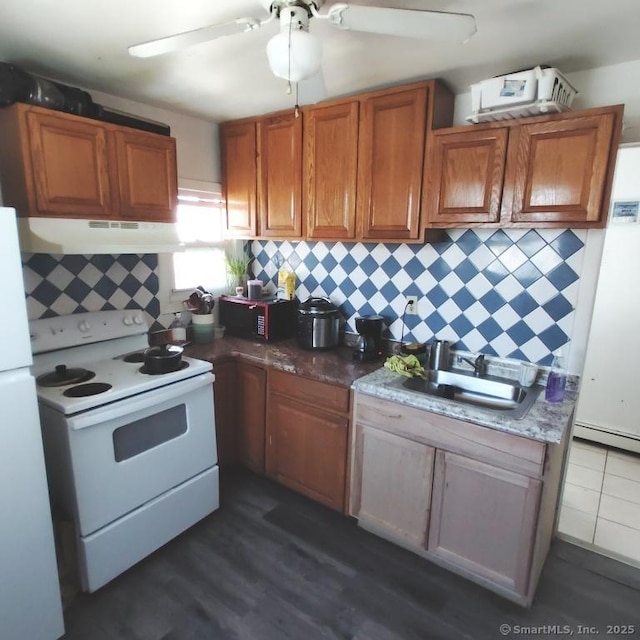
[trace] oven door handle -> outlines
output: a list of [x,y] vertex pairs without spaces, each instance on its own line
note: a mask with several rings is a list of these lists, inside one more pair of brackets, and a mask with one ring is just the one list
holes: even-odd
[[117,401],[69,418],[68,423],[71,429],[78,430],[86,428],[156,406],[158,403],[178,399],[193,390],[214,384],[215,376],[211,373],[206,373],[188,379],[177,382],[143,393],[138,396]]

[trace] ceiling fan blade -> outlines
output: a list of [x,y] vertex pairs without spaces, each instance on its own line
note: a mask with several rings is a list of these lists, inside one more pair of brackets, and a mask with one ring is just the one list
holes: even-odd
[[315,104],[327,98],[327,90],[322,69],[314,75],[308,78],[301,80],[298,84],[298,92],[299,104],[302,105]]
[[464,42],[476,33],[475,17],[469,14],[450,13],[420,10],[413,10],[337,4],[332,7],[326,16],[333,25],[342,29],[432,40],[443,40]]
[[254,18],[241,18],[230,22],[212,25],[128,47],[128,51],[131,56],[143,58],[157,56],[186,48],[204,42],[226,36],[259,28],[273,19],[261,20]]

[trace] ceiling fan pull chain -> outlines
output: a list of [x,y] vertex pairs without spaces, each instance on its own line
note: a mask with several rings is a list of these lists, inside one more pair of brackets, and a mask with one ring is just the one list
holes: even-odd
[[289,92],[291,89],[291,52],[292,42],[291,44],[292,25],[294,14],[292,11],[291,19],[288,26],[288,72]]

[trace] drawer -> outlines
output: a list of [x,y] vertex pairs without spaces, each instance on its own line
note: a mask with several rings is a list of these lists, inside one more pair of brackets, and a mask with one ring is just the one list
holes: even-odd
[[441,415],[360,393],[356,393],[354,405],[354,423],[366,425],[409,438],[437,448],[465,455],[477,460],[482,461],[534,477],[543,477],[546,451],[546,444],[523,437]]
[[316,405],[320,408],[345,413],[349,413],[349,389],[330,384],[271,369],[269,377],[269,384],[270,392],[291,397],[308,404]]

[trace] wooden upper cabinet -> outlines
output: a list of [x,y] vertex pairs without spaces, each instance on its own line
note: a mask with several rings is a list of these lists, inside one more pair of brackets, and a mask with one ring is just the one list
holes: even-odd
[[605,227],[617,148],[620,135],[623,107],[619,105],[589,110],[461,127],[433,132],[425,174],[424,209],[427,227],[448,227],[481,225],[525,227]]
[[120,193],[120,217],[129,220],[174,221],[176,217],[175,212],[177,205],[177,189],[176,148],[175,139],[154,134],[129,130],[115,131]]
[[5,204],[16,207],[20,216],[44,216],[89,219],[118,219],[162,222],[174,221],[177,202],[177,173],[175,139],[168,137],[24,104],[15,104],[0,110],[0,138],[3,142],[3,152],[0,158],[0,170]]
[[355,100],[342,103],[311,108],[304,113],[303,209],[307,219],[307,237],[315,239],[354,239],[356,230],[356,183],[358,156],[358,127],[359,103]]
[[221,159],[224,197],[226,204],[226,235],[233,237],[254,237],[257,232],[257,153],[256,126],[255,121],[243,121],[235,123],[227,123],[220,126]]
[[513,197],[504,201],[503,217],[514,222],[536,223],[540,222],[585,223],[597,223],[608,214],[603,198],[605,192],[615,121],[615,113],[603,113],[598,115],[524,125],[518,128],[510,149],[508,183]]
[[396,88],[370,94],[361,101],[359,136],[357,217],[361,226],[359,236],[365,239],[414,239],[420,236],[420,205],[425,144],[426,115],[428,86],[422,83],[403,90]]
[[[220,126],[224,188],[227,196],[228,218],[228,236],[308,239],[422,242],[424,226],[421,222],[421,197],[427,130],[450,126],[453,112],[453,94],[438,81],[425,81],[339,99],[303,109],[298,118],[293,111],[226,123]],[[257,169],[257,206],[252,206],[252,174]],[[255,163],[249,162],[255,146],[258,155]]]
[[57,114],[44,111],[30,111],[25,113],[28,132],[28,153],[31,163],[35,201],[35,207],[30,211],[30,215],[40,216],[55,215],[70,217],[92,217],[106,218],[117,215],[117,184],[109,169],[109,145],[108,134],[104,127],[98,123],[62,118]]
[[291,112],[261,119],[258,123],[259,211],[259,235],[273,237],[291,237],[300,238],[302,234],[302,118]]
[[445,131],[435,132],[431,139],[431,161],[426,164],[423,206],[433,224],[446,223],[492,222],[499,221],[507,150],[508,128],[496,128],[487,130],[474,130],[450,134]]

